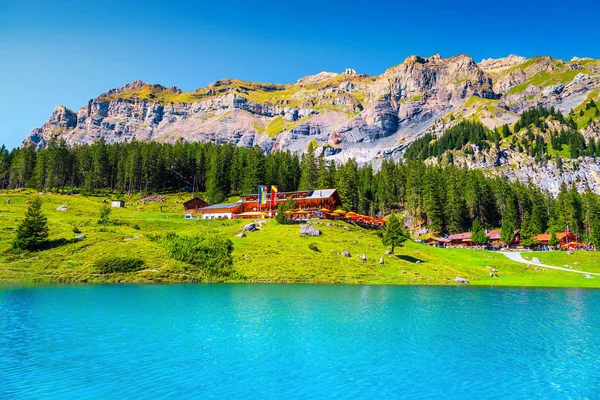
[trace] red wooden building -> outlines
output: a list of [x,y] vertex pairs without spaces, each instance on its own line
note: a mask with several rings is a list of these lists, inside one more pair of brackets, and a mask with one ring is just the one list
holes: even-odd
[[197,197],[195,197],[183,203],[185,213],[192,213],[197,212],[201,209],[210,205],[205,201],[204,200]]
[[237,203],[231,204],[219,204],[210,206],[206,206],[197,210],[201,214],[203,219],[226,218],[241,218],[274,217],[279,204],[286,202],[290,197],[294,200],[297,210],[305,211],[309,214],[315,214],[321,210],[325,210],[334,211],[343,206],[337,189],[323,189],[321,190],[312,190],[289,192],[283,192],[275,193],[275,198],[273,204],[271,202],[271,193],[267,194],[266,204],[259,204],[258,198],[259,194],[251,194],[243,195]]

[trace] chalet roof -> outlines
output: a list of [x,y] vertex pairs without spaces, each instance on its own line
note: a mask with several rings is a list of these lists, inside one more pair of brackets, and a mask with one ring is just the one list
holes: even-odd
[[[470,241],[471,239],[471,232],[464,232],[466,233],[461,233],[449,235],[446,240],[453,241]],[[490,232],[486,233],[487,238],[493,240],[500,240],[501,232],[497,231],[493,232]],[[519,230],[515,230],[514,233],[517,234],[519,233]]]
[[432,237],[428,239],[425,241],[431,242],[433,241],[443,243],[448,243],[450,240],[446,238]]
[[195,201],[198,201],[207,202],[203,200],[198,197],[195,197],[191,199],[184,202],[183,205],[185,205],[191,203]]
[[[549,241],[551,238],[551,234],[540,234],[533,237],[532,238],[533,240],[540,241]],[[567,233],[565,232],[557,232],[556,235],[557,239],[560,240],[564,239],[567,235]],[[576,238],[575,235],[570,232],[568,234],[569,238]]]
[[198,209],[201,210],[222,209],[231,209],[237,206],[239,206],[239,203],[225,203],[221,204],[218,204],[212,205]]
[[501,232],[495,231],[497,232],[490,232],[485,235],[489,238],[487,239],[495,240],[499,240],[501,237]]
[[308,196],[308,198],[314,199],[318,199],[329,198],[334,195],[337,191],[337,189],[322,189],[320,190],[315,190],[309,191]]
[[461,233],[449,235],[447,239],[450,241],[463,240],[472,238],[471,237],[471,233],[469,232],[465,233]]
[[[329,198],[334,195],[337,191],[337,189],[320,189],[318,190],[306,190],[302,191],[282,192],[278,192],[276,196],[295,195],[302,194],[306,194],[306,199],[318,199]],[[255,192],[251,194],[245,194],[240,197],[244,197],[259,196]],[[270,190],[267,194],[267,197],[270,197],[271,193]]]

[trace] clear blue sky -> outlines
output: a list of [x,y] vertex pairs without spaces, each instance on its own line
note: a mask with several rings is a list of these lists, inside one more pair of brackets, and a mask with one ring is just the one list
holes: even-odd
[[463,53],[469,54],[477,61],[490,57],[501,57],[513,53],[528,57],[547,54],[568,60],[574,55],[600,58],[597,28],[600,18],[600,6],[549,0],[489,2],[433,0],[408,2],[356,1],[219,1],[52,1],[0,0],[0,144],[16,147],[30,129],[42,125],[56,105],[63,104],[75,110],[100,93],[136,79],[192,90],[219,79],[228,77],[267,82],[295,82],[299,77],[325,70],[338,72],[349,66],[361,73],[378,74],[412,54],[427,56],[438,52],[445,57]]

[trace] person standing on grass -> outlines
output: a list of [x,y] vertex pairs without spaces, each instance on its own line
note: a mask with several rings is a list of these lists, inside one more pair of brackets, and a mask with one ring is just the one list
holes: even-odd
[[382,255],[380,258],[380,266],[384,266],[384,258]]
[[362,264],[366,264],[367,259],[366,254],[366,252],[363,252],[362,259]]

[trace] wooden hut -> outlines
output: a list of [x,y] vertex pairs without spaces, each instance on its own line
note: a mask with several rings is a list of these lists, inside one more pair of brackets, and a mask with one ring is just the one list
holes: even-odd
[[199,212],[199,210],[208,206],[210,205],[204,200],[197,197],[195,197],[183,203],[185,213],[194,213]]
[[112,200],[111,203],[111,207],[116,208],[124,208],[125,206],[125,201],[121,200]]

